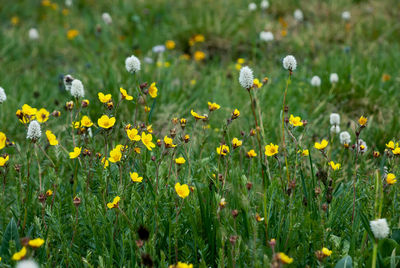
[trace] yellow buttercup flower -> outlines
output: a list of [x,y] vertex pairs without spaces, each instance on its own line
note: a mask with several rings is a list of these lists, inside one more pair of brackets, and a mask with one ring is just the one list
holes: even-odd
[[39,123],[43,123],[47,121],[49,118],[50,113],[46,110],[47,109],[42,108],[36,113],[36,118]]
[[130,172],[130,176],[132,181],[135,182],[142,182],[143,178],[144,177],[139,177],[138,173],[134,172]]
[[105,159],[107,158],[103,157],[101,161],[102,165],[103,164],[105,170],[109,165],[109,161]]
[[6,141],[7,139],[5,133],[1,132],[0,133],[0,150],[4,148],[6,145]]
[[74,122],[72,122],[72,127],[76,129],[78,129],[80,126],[80,122],[78,121]]
[[280,252],[282,253],[278,253],[279,260],[283,263],[286,264],[291,264],[293,262],[293,258],[292,258],[288,256],[284,253]]
[[140,154],[141,152],[141,151],[140,147],[135,147],[134,149],[135,153]]
[[179,157],[175,159],[175,163],[179,165],[181,165],[185,163],[186,161],[183,157]]
[[234,149],[241,146],[242,144],[242,140],[236,139],[238,138],[233,138],[232,143]]
[[191,111],[191,115],[197,120],[201,119],[205,119],[206,117],[207,116],[202,116],[192,110]]
[[115,163],[120,161],[122,157],[121,147],[120,146],[116,146],[115,148],[110,151],[110,157],[108,159],[110,162]]
[[235,64],[235,69],[239,71],[242,67],[242,65],[238,63]]
[[50,145],[54,146],[57,145],[58,145],[58,141],[55,135],[49,130],[47,130],[46,133],[45,133]]
[[120,86],[120,91],[122,99],[124,99],[129,100],[127,101],[133,100],[133,96],[129,95],[126,90],[121,87]]
[[155,145],[152,141],[152,136],[149,132],[149,134],[144,134],[146,133],[142,132],[141,140],[144,145],[145,145],[147,149],[151,151],[155,146]]
[[167,40],[165,43],[165,47],[170,50],[174,49],[176,44],[175,43],[173,40]]
[[146,128],[146,129],[149,133],[153,133],[153,130],[152,125],[148,125]]
[[9,159],[9,158],[8,154],[6,157],[0,157],[0,167],[3,167]]
[[257,156],[256,152],[252,149],[251,150],[247,152],[247,156],[250,158],[252,158]]
[[173,143],[173,139],[168,137],[169,136],[165,136],[164,139],[164,143],[166,148],[172,148],[177,146],[174,144]]
[[228,152],[229,154],[229,148],[228,146],[223,144],[216,148],[217,153],[220,155],[225,156]]
[[219,105],[216,103],[214,103],[208,102],[208,105],[209,111],[214,111],[220,109],[220,105]]
[[396,155],[399,155],[400,153],[400,147],[396,147],[393,151],[392,149],[392,153]]
[[100,116],[102,117],[98,119],[98,124],[101,128],[108,129],[114,126],[116,120],[115,117],[113,117],[109,118],[107,115],[103,115],[104,116]]
[[81,151],[82,147],[75,147],[73,152],[71,152],[69,153],[70,159],[74,159],[78,157],[81,153]]
[[201,61],[205,59],[206,55],[204,52],[200,51],[197,51],[195,52],[193,58],[194,56],[195,61]]
[[260,80],[256,78],[256,79],[253,80],[253,85],[258,88],[260,88],[264,85],[259,81]]
[[13,259],[11,260],[18,261],[22,259],[26,256],[27,251],[25,245],[21,250],[13,254],[12,258]]
[[179,262],[175,265],[170,265],[169,268],[193,268],[193,264],[188,264],[180,262]]
[[18,24],[20,20],[18,16],[13,16],[11,19],[11,24],[14,26],[18,25]]
[[274,145],[273,143],[269,143],[271,144],[265,146],[265,155],[268,156],[272,156],[278,153],[279,145]]
[[323,247],[321,251],[325,256],[330,256],[332,253],[332,251],[327,248]]
[[176,192],[178,195],[180,197],[184,199],[185,198],[189,195],[189,188],[187,184],[183,184],[182,186],[179,182],[175,184],[175,188]]
[[32,248],[37,248],[41,247],[44,243],[45,241],[41,238],[37,238],[32,240],[31,240],[28,242],[29,246],[34,247]]
[[391,173],[388,173],[386,177],[386,182],[390,185],[392,185],[396,183],[397,181],[395,174]]
[[300,117],[299,116],[295,117],[291,114],[289,119],[289,123],[293,126],[297,127],[298,126],[303,126],[303,123]]
[[308,156],[309,155],[309,151],[310,150],[306,149],[301,152],[302,156]]
[[67,31],[67,37],[69,40],[73,40],[74,39],[79,35],[79,31],[75,29],[71,29]]
[[156,86],[156,82],[153,82],[150,86],[148,90],[149,95],[153,98],[156,98],[157,96],[158,90]]
[[48,196],[52,196],[53,195],[53,191],[50,189],[46,191],[46,195]]
[[395,144],[393,141],[389,141],[386,145],[386,147],[392,150],[396,149],[394,148],[397,147],[398,147],[398,143]]
[[89,117],[87,116],[83,116],[80,123],[83,127],[90,127],[94,124],[93,123]]
[[240,111],[238,109],[234,109],[234,111],[232,113],[232,119],[235,119],[239,117],[240,115]]
[[361,126],[365,126],[367,124],[368,118],[361,116],[358,121],[360,125]]
[[24,104],[22,107],[22,111],[23,115],[27,115],[30,119],[31,120],[35,119],[35,116],[37,112],[37,109],[32,107],[27,104]]
[[106,94],[106,95],[101,92],[98,93],[98,97],[100,101],[100,102],[105,103],[107,103],[112,100],[112,98],[111,94]]
[[200,42],[204,42],[205,40],[205,39],[204,35],[200,34],[196,34],[193,38],[194,41],[199,43]]
[[341,166],[341,164],[340,163],[336,163],[336,164],[332,161],[330,161],[329,164],[334,171],[339,170]]
[[107,207],[110,209],[115,208],[117,208],[119,204],[120,198],[121,197],[117,196],[113,199],[113,201],[109,203],[107,203]]
[[132,141],[140,141],[141,138],[140,137],[138,134],[138,130],[134,128],[132,129],[128,129],[126,130],[128,138]]
[[315,148],[319,150],[322,150],[326,148],[328,144],[328,141],[324,139],[321,141],[321,143],[316,142],[314,145],[314,149]]

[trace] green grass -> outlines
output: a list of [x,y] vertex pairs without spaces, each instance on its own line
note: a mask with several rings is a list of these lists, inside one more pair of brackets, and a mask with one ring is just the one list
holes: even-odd
[[[391,231],[390,238],[379,240],[377,263],[378,267],[395,267],[400,257],[398,184],[388,185],[383,179],[377,188],[375,173],[382,177],[384,167],[399,176],[398,157],[384,151],[389,140],[398,140],[400,47],[399,3],[395,0],[381,1],[273,1],[266,11],[248,11],[248,2],[239,0],[189,1],[154,0],[150,1],[76,1],[71,8],[59,0],[55,9],[34,1],[11,1],[0,7],[0,85],[7,92],[7,101],[0,105],[0,131],[16,144],[0,150],[0,156],[9,155],[10,159],[0,170],[2,185],[0,215],[1,267],[15,266],[11,256],[20,249],[22,237],[43,238],[46,243],[34,252],[28,248],[28,254],[44,267],[135,267],[143,265],[142,256],[148,253],[156,267],[168,267],[178,260],[200,267],[267,267],[273,264],[276,252],[283,252],[294,258],[293,267],[333,266],[346,256],[351,256],[354,266],[371,266],[374,241],[368,222],[378,217],[387,218]],[[141,147],[141,155],[128,151],[122,161],[103,169],[96,153],[107,154],[117,145],[129,142],[123,129],[126,124],[134,124],[136,107],[138,107],[137,125],[152,125],[154,143],[176,129],[175,148],[156,147],[150,152],[140,141],[134,147]],[[299,66],[293,73],[287,96],[288,112],[308,121],[307,126],[294,129],[287,124],[286,137],[288,161],[291,183],[287,182],[281,131],[282,104],[288,72],[282,68],[282,59],[289,54],[295,55]],[[61,118],[51,118],[42,127],[42,138],[37,142],[46,153],[26,139],[26,128],[14,114],[23,105],[61,111]],[[248,135],[255,126],[248,92],[238,84],[239,71],[234,67],[238,58],[244,58],[259,79],[269,78],[268,84],[251,92],[256,100],[256,114],[261,125],[262,162],[260,158],[257,137]],[[368,144],[368,151],[361,156],[341,145],[338,137],[330,134],[329,116],[333,111],[341,115],[341,130],[350,132],[354,143],[358,117],[365,115],[369,120],[360,137]],[[74,149],[70,113],[78,119],[87,114],[95,124],[92,138],[86,139],[74,131],[75,142],[93,154],[72,160],[61,146],[49,146],[44,133],[49,128],[68,152]],[[70,112],[63,108],[73,98],[64,88],[62,77],[68,73],[83,82],[90,107]],[[137,94],[139,83],[156,81],[160,96],[154,99],[145,97],[152,113],[146,114]],[[121,86],[134,96],[134,102],[121,101],[117,110],[107,110],[97,97],[98,92],[111,93],[116,106]],[[105,145],[105,132],[97,127],[97,119],[103,114],[112,114],[118,119]],[[208,113],[207,101],[219,103],[222,108],[211,113],[207,122],[196,122],[190,114],[191,109],[201,114]],[[142,70],[135,76],[125,70],[125,58],[133,54],[142,60]],[[158,56],[150,51],[154,45],[164,44],[166,40],[174,40],[177,47]],[[186,199],[180,199],[173,188],[177,180],[194,188]],[[265,163],[264,146],[272,142],[280,146],[278,157],[268,157],[268,168]],[[192,55],[197,50],[206,52],[206,59],[200,62],[181,59],[182,54]],[[139,248],[137,229],[142,225],[150,231],[149,239]],[[259,40],[259,33],[263,30],[273,31],[276,39],[268,44]],[[327,158],[313,147],[315,142],[328,139]],[[221,158],[215,151],[222,141],[230,146],[230,154]],[[323,247],[332,249],[332,255],[319,262],[315,253]],[[121,197],[120,209],[109,209],[105,206],[117,195]],[[205,42],[190,46],[188,40],[197,33],[205,36]],[[306,19],[300,24],[293,19],[293,11],[301,8]],[[39,40],[28,40],[28,29],[36,26],[40,35]],[[132,183],[128,173],[135,171],[144,178],[142,183]],[[42,204],[37,197],[51,188],[55,193]],[[322,87],[312,87],[309,80],[316,74],[322,78]],[[170,120],[175,117],[189,120],[184,130]],[[223,131],[235,107],[242,113]],[[233,136],[243,139],[243,146],[233,150],[231,143]],[[111,13],[113,23],[107,26],[100,17],[103,12]],[[332,87],[328,76],[334,72],[339,74],[339,83]],[[335,172],[327,166],[330,159],[341,164],[341,169]],[[67,40],[68,29],[77,29],[80,33],[74,40]],[[187,162],[180,167],[172,163],[176,156],[183,156]],[[352,16],[347,26],[340,16],[347,9]],[[356,177],[356,201],[353,221],[353,181]],[[253,159],[246,158],[245,153],[252,148],[259,154]],[[309,148],[310,157],[302,157],[296,151]],[[74,206],[73,199],[76,195],[82,200],[78,208]],[[287,24],[287,36],[282,37],[283,19]],[[186,144],[180,139],[187,133],[191,141]],[[170,67],[158,67],[156,61],[169,63]],[[222,197],[226,199],[226,208],[218,207]],[[12,16],[18,16],[19,24],[11,25]],[[144,57],[152,57],[154,64],[145,64]],[[272,238],[277,239],[274,251],[269,243]],[[372,151],[380,151],[381,157],[373,158]],[[387,82],[382,79],[385,73],[391,76]],[[251,190],[246,189],[247,182],[254,184]],[[265,220],[257,223],[256,213]],[[44,189],[38,188],[40,175]],[[328,172],[326,181],[320,171]],[[298,147],[290,133],[299,141]],[[229,241],[237,235],[236,243]],[[68,15],[61,14],[66,7]],[[237,218],[231,215],[237,209]],[[220,173],[225,182],[218,179]]]

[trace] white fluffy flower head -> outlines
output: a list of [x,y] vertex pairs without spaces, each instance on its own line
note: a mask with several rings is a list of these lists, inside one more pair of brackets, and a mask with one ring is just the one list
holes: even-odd
[[1,86],[0,89],[0,104],[6,101],[7,97],[5,93],[5,91]]
[[342,19],[346,21],[350,20],[351,16],[351,13],[348,11],[344,11],[342,14]]
[[343,144],[350,144],[351,142],[351,137],[349,133],[350,132],[344,131],[342,132],[341,132],[339,136],[340,140],[340,143]]
[[295,10],[293,15],[294,15],[295,20],[299,21],[303,21],[304,18],[303,13],[300,9],[297,9]]
[[390,230],[387,223],[386,219],[378,219],[376,220],[370,221],[370,226],[373,233],[376,239],[381,239],[386,238],[389,234]]
[[41,128],[39,122],[35,120],[34,120],[32,121],[31,121],[28,127],[27,135],[27,139],[34,140],[38,140],[41,136]]
[[102,19],[106,25],[107,23],[108,25],[112,23],[112,18],[110,14],[106,12],[102,14]]
[[337,133],[336,134],[340,132],[340,126],[336,125],[332,125],[330,130],[332,134],[333,133]]
[[33,260],[29,259],[27,260],[22,260],[17,263],[16,268],[39,268],[39,265]]
[[268,9],[269,5],[269,1],[265,0],[263,0],[262,2],[261,0],[260,7],[263,11],[264,10]]
[[264,31],[260,32],[260,39],[263,41],[267,42],[272,41],[274,40],[274,36],[272,32],[268,31]]
[[72,82],[74,79],[71,75],[67,74],[69,75],[65,75],[63,79],[64,85],[66,90],[69,91],[71,89],[72,83]]
[[126,57],[125,64],[126,70],[132,74],[137,72],[140,71],[141,67],[141,65],[140,60],[135,56],[133,55],[127,58]]
[[250,3],[248,7],[249,10],[251,11],[255,11],[257,9],[257,5],[254,3]]
[[34,40],[40,39],[39,38],[39,33],[37,29],[35,28],[31,28],[28,33],[29,39]]
[[84,96],[84,87],[81,81],[77,79],[74,79],[71,84],[71,88],[70,91],[71,95],[77,98],[83,98]]
[[283,60],[283,67],[288,70],[292,71],[296,70],[297,66],[297,62],[294,56],[290,55],[286,56]]
[[317,87],[319,87],[321,84],[321,80],[319,76],[313,76],[310,82],[312,86]]
[[333,125],[339,125],[340,123],[340,115],[337,113],[331,113],[330,116],[330,124]]
[[252,69],[247,66],[245,66],[240,69],[239,80],[240,85],[244,88],[247,89],[251,88],[253,85],[253,83],[254,77]]
[[337,83],[339,80],[338,74],[336,73],[331,73],[330,76],[330,82],[333,84]]

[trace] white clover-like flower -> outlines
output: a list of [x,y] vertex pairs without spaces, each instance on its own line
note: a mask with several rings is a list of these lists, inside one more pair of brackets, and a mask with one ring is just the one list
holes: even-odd
[[112,18],[110,14],[106,12],[102,14],[102,19],[104,23],[110,25],[112,22]]
[[31,259],[27,259],[29,260],[22,260],[17,263],[16,268],[39,268],[39,265],[33,260]]
[[368,147],[365,141],[361,139],[358,139],[358,144],[357,149],[359,152],[360,153],[365,153],[368,149]]
[[346,21],[350,20],[351,16],[351,13],[348,11],[344,11],[342,14],[342,19]]
[[40,39],[39,38],[39,33],[37,29],[35,28],[31,28],[28,33],[29,39],[34,40]]
[[165,50],[166,49],[164,45],[157,45],[152,48],[153,53],[163,53]]
[[350,144],[351,142],[351,137],[349,133],[350,132],[344,131],[339,134],[340,142],[342,144]]
[[330,76],[330,82],[333,84],[337,83],[339,80],[338,74],[336,73],[331,73]]
[[272,32],[268,31],[262,31],[261,33],[260,31],[260,36],[259,36],[261,40],[267,42],[272,41],[274,40],[274,36]]
[[69,7],[71,7],[73,4],[73,0],[65,0],[65,5]]
[[65,75],[63,79],[65,88],[68,92],[71,88],[72,84],[72,82],[74,79],[71,75],[67,74],[69,75]]
[[286,56],[283,60],[283,67],[288,70],[292,71],[296,70],[297,66],[297,62],[294,56],[290,55]]
[[81,81],[77,79],[74,79],[71,84],[70,92],[72,96],[76,97],[77,98],[83,98],[85,94],[84,93],[84,87]]
[[383,219],[379,219],[371,221],[370,222],[370,226],[373,233],[376,239],[381,239],[386,238],[389,234],[390,230],[388,226],[388,224],[385,218]]
[[240,69],[239,80],[240,85],[244,88],[247,89],[251,88],[253,85],[253,83],[254,77],[252,69],[247,66],[245,66]]
[[148,64],[153,64],[154,62],[152,58],[150,57],[144,57],[143,61]]
[[340,125],[340,115],[337,113],[331,113],[330,116],[330,124],[333,125]]
[[298,9],[296,9],[293,14],[293,15],[295,19],[295,20],[299,21],[303,21],[304,18],[302,10]]
[[39,122],[35,120],[34,120],[32,121],[31,121],[28,127],[27,134],[27,139],[34,140],[38,140],[41,136],[41,128]]
[[312,86],[317,87],[319,87],[321,84],[321,80],[319,76],[313,76],[310,82]]
[[264,10],[268,9],[270,4],[269,5],[269,1],[265,0],[263,0],[262,2],[261,0],[260,7],[263,11]]
[[7,97],[5,91],[1,86],[0,89],[0,104],[6,101],[7,99]]
[[255,11],[257,9],[257,5],[253,2],[254,3],[250,3],[248,7],[249,10],[251,11]]
[[140,71],[141,67],[141,65],[140,60],[135,56],[133,55],[127,58],[126,57],[125,64],[126,70],[132,74],[137,72]]
[[332,125],[330,130],[332,133],[336,133],[336,134],[340,132],[340,126],[338,125]]

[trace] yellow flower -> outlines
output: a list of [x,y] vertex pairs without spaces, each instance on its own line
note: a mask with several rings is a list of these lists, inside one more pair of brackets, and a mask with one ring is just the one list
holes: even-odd
[[361,126],[365,126],[367,123],[368,119],[365,117],[361,116],[358,121],[360,125]]
[[73,152],[71,152],[69,153],[70,159],[73,159],[78,157],[81,153],[81,151],[82,147],[75,147]]
[[219,105],[216,103],[214,103],[208,102],[208,105],[209,111],[214,111],[220,109],[220,105]]
[[74,122],[72,122],[72,127],[76,129],[78,129],[80,126],[80,122],[78,121]]
[[148,90],[149,94],[152,98],[156,98],[157,96],[157,94],[158,90],[156,86],[156,82],[153,82],[150,86]]
[[395,146],[395,144],[393,141],[388,141],[390,142],[386,144],[386,147],[392,150],[396,149],[394,148],[396,147],[394,146],[398,147],[398,143],[397,142]]
[[314,149],[315,148],[319,150],[322,150],[326,148],[328,144],[328,141],[324,139],[321,141],[321,143],[316,142],[314,145]]
[[9,159],[9,158],[8,154],[6,157],[0,157],[0,167],[3,167]]
[[42,108],[36,113],[36,118],[39,123],[43,123],[47,121],[49,118],[49,113],[46,109]]
[[46,191],[46,195],[48,196],[52,196],[53,195],[53,191],[50,189]]
[[388,173],[386,177],[386,182],[390,185],[392,185],[396,183],[397,181],[395,174],[391,173]]
[[139,147],[135,147],[134,149],[135,153],[140,154],[141,153],[141,149]]
[[237,63],[242,65],[243,64],[245,63],[245,59],[241,58],[238,58],[237,61]]
[[233,148],[236,148],[241,146],[242,144],[242,140],[238,140],[237,138],[233,138],[232,142]]
[[196,85],[197,81],[195,79],[191,79],[193,80],[190,80],[190,83],[192,86]]
[[49,0],[42,0],[42,6],[47,6],[47,7],[51,6],[51,1]]
[[339,170],[341,166],[341,164],[340,163],[336,163],[336,164],[332,161],[330,161],[329,164],[334,171]]
[[11,19],[11,24],[14,26],[18,25],[19,21],[20,21],[18,16],[13,16]]
[[194,53],[194,57],[195,61],[200,61],[204,60],[206,56],[204,52],[200,51],[197,51]]
[[226,145],[220,145],[220,146],[216,148],[217,153],[220,155],[225,156],[228,152],[229,154],[229,147]]
[[178,195],[182,198],[186,198],[189,194],[189,188],[187,184],[183,184],[182,186],[179,182],[175,184],[175,189]]
[[89,117],[87,116],[83,116],[81,120],[81,125],[84,127],[90,127],[94,124],[93,123]]
[[247,152],[247,156],[250,158],[252,158],[257,156],[256,152],[252,149],[251,150]]
[[300,117],[299,116],[295,117],[291,114],[289,119],[289,123],[293,126],[297,127],[298,126],[303,126],[303,122],[302,122]]
[[153,133],[153,130],[152,125],[148,125],[146,128],[149,133]]
[[79,31],[75,29],[71,29],[67,31],[67,37],[69,40],[73,40],[74,39],[79,35]]
[[106,95],[101,92],[98,93],[98,97],[100,101],[100,102],[105,103],[106,103],[112,100],[112,98],[111,94],[106,94]]
[[1,132],[0,133],[0,150],[4,148],[6,145],[6,141],[7,139],[5,133]]
[[274,145],[273,143],[269,143],[271,144],[265,146],[265,155],[268,156],[272,156],[278,153],[279,145]]
[[206,117],[207,116],[202,116],[192,110],[191,109],[191,114],[196,120],[201,119],[205,119]]
[[65,16],[67,16],[69,14],[69,10],[65,8],[62,10],[62,14]]
[[132,141],[140,141],[140,136],[138,134],[138,130],[134,128],[132,129],[128,129],[126,130],[128,138]]
[[173,139],[168,137],[169,136],[165,136],[164,139],[165,147],[168,148],[172,148],[177,146],[174,144],[173,143]]
[[145,106],[144,109],[146,113],[150,112],[151,108],[147,106]]
[[23,115],[27,115],[30,119],[31,120],[35,119],[35,116],[37,112],[37,109],[35,108],[33,108],[27,104],[24,104],[22,107],[22,111]]
[[195,42],[204,42],[205,40],[205,39],[204,35],[200,34],[196,34],[193,38]]
[[286,264],[291,264],[293,262],[293,258],[291,258],[284,253],[280,252],[282,253],[278,253],[279,260],[283,263]]
[[175,265],[170,265],[169,268],[193,268],[193,264],[188,264],[180,262],[179,262]]
[[256,78],[256,79],[253,80],[253,85],[258,88],[261,88],[263,84],[259,81],[260,80]]
[[18,261],[24,258],[27,252],[26,247],[22,247],[22,249],[18,252],[14,253],[12,257],[12,260],[17,261]]
[[264,221],[264,218],[262,217],[257,213],[256,214],[256,220],[257,222],[261,222]]
[[113,201],[109,203],[107,203],[107,207],[110,209],[115,208],[117,208],[120,200],[120,198],[121,197],[117,196],[113,199]]
[[237,109],[235,109],[232,113],[232,119],[235,119],[239,117],[240,115],[240,111]]
[[122,157],[122,154],[121,149],[122,145],[118,146],[115,147],[115,148],[110,151],[110,157],[108,159],[110,162],[115,163],[120,161]]
[[103,157],[101,161],[102,165],[103,164],[105,170],[109,165],[109,161],[105,159],[107,158]]
[[301,156],[308,156],[309,155],[309,151],[310,150],[306,149],[304,150],[303,150],[301,154],[303,155]]
[[187,161],[182,157],[177,158],[175,160],[176,164],[181,165],[185,163]]
[[396,147],[393,151],[392,149],[392,153],[396,155],[399,155],[400,153],[400,147]]
[[146,135],[143,131],[142,133],[141,140],[144,145],[145,145],[147,149],[151,151],[155,146],[155,145],[152,141],[152,135],[150,133]]
[[172,40],[167,40],[165,43],[165,47],[170,50],[174,49],[176,45],[174,41]]
[[54,146],[57,145],[58,145],[58,141],[55,135],[49,130],[47,130],[46,133],[45,133],[50,145]]
[[330,256],[332,253],[332,251],[327,248],[323,247],[321,251],[325,256]]
[[235,64],[235,69],[239,71],[242,67],[242,65],[238,63]]
[[144,177],[139,177],[138,173],[134,172],[130,172],[130,176],[132,181],[135,182],[142,182],[143,178]]
[[120,91],[122,99],[124,99],[129,100],[127,101],[133,100],[133,96],[129,95],[126,90],[121,87],[120,86]]
[[101,118],[98,119],[98,124],[101,128],[108,129],[114,126],[116,120],[115,117],[111,117],[110,119],[107,115],[102,115]]
[[37,248],[41,247],[44,243],[45,241],[41,238],[37,238],[32,240],[31,240],[28,242],[29,246],[34,247],[32,248]]

